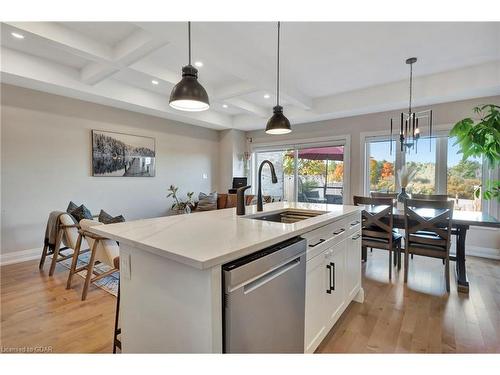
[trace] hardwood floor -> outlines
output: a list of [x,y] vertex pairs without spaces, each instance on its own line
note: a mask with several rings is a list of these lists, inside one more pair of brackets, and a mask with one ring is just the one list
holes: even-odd
[[111,353],[114,324],[115,297],[104,291],[94,286],[90,286],[86,302],[81,300],[81,295],[84,279],[80,277],[74,277],[74,287],[69,290],[65,290],[68,273],[67,269],[58,264],[53,277],[49,277],[47,263],[44,271],[38,271],[38,261],[32,261],[1,267],[0,301],[1,307],[0,346],[4,351],[10,348],[36,347],[57,353],[65,352],[74,353]]
[[[387,252],[374,250],[368,257],[368,261],[363,267],[364,304],[352,303],[318,349],[319,353],[383,353],[404,352],[427,353],[449,353],[500,352],[500,262],[470,257],[466,260],[471,284],[469,296],[457,293],[453,273],[451,295],[446,295],[443,273],[444,267],[439,260],[416,257],[410,261],[409,281],[406,287],[403,283],[403,270],[394,273],[392,282],[388,283]],[[0,299],[1,307],[0,346],[4,348],[21,347],[51,347],[53,352],[111,352],[115,302],[115,297],[91,285],[86,302],[80,301],[83,279],[75,277],[74,289],[66,290],[67,269],[58,265],[53,279],[48,277],[48,271],[38,272],[37,260],[13,265],[1,267]]]
[[451,279],[451,293],[447,296],[444,277],[444,266],[440,260],[415,256],[410,262],[408,281],[406,287],[403,282],[403,270],[394,273],[391,284],[388,280],[387,260],[388,254],[380,249],[368,254],[368,261],[363,266],[363,285],[365,292],[365,300],[364,304],[352,303],[316,351],[322,353],[482,353],[500,352],[500,261],[487,260],[481,258],[467,257],[467,263],[469,280],[471,284],[469,296],[457,293],[454,272]]

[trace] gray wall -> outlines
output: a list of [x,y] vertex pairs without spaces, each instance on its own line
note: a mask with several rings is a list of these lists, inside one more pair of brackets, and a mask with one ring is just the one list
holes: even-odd
[[[102,208],[114,215],[123,214],[128,220],[165,215],[171,203],[166,197],[168,185],[173,184],[178,185],[184,195],[189,189],[196,192],[216,190],[218,177],[219,135],[216,131],[163,119],[8,85],[2,85],[1,132],[1,250],[5,253],[41,247],[48,213],[53,210],[64,210],[71,199],[78,204],[84,203],[95,214]],[[107,130],[154,137],[156,141],[156,177],[91,177],[91,129]],[[207,179],[202,178],[207,173]]]
[[[298,125],[293,126],[293,131],[287,135],[269,137],[264,131],[247,132],[247,136],[252,138],[253,145],[261,143],[276,142],[291,143],[306,139],[318,138],[345,135],[351,135],[351,147],[350,186],[351,196],[350,200],[352,203],[352,195],[363,195],[363,165],[364,151],[361,145],[361,132],[389,131],[389,118],[397,118],[402,109],[398,111],[375,113],[366,115],[343,118]],[[439,125],[453,124],[465,117],[473,117],[472,107],[483,104],[495,104],[500,105],[500,96],[495,96],[433,105],[434,124]],[[474,229],[468,233],[468,244],[472,246],[493,249],[497,252],[496,256],[500,257],[500,230],[489,229]],[[496,212],[497,218],[500,213]]]

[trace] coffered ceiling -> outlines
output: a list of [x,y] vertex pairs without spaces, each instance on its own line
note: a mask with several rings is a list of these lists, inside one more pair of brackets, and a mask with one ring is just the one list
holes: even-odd
[[[171,109],[168,104],[170,90],[180,79],[181,67],[187,63],[187,27],[185,23],[165,22],[10,22],[1,24],[1,78],[3,82],[216,129],[235,128],[245,130],[263,129],[275,103],[276,57],[276,24],[263,22],[201,22],[192,24],[193,60],[204,63],[199,69],[199,76],[210,97],[211,109],[200,113],[188,113]],[[282,23],[281,86],[285,115],[295,124],[400,108],[407,104],[408,88],[408,67],[403,61],[408,57],[417,56],[419,60],[415,66],[414,104],[423,105],[475,97],[500,94],[500,23],[302,23]],[[24,38],[15,38],[12,33],[21,34]]]

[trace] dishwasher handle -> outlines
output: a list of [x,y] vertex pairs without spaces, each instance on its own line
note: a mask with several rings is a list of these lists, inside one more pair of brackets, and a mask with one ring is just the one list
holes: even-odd
[[266,284],[281,275],[285,273],[299,265],[301,261],[299,256],[296,258],[269,272],[265,274],[243,286],[243,290],[244,294],[248,294]]

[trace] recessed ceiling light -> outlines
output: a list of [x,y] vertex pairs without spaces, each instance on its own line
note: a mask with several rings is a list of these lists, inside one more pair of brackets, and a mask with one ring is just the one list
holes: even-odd
[[200,68],[203,67],[203,62],[199,61],[196,61],[194,64],[195,66]]
[[156,80],[152,80],[151,82],[153,85],[157,85],[160,83]]
[[228,105],[227,104],[223,104],[222,107],[224,108],[228,108]]
[[20,39],[24,39],[24,35],[21,34],[16,32],[11,32],[11,35],[15,38]]
[[268,94],[264,94],[264,98],[267,99],[271,98],[270,97],[270,95]]

